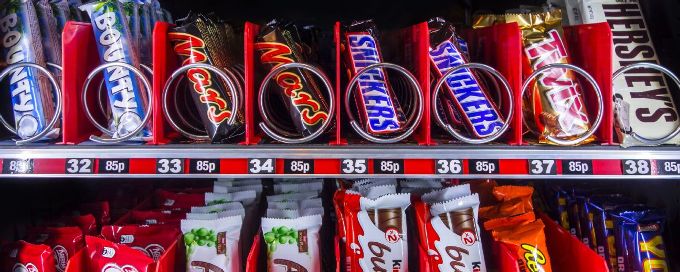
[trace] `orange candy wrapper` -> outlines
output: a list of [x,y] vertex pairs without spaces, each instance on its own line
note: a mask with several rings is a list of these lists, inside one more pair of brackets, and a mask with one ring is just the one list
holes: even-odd
[[[552,68],[539,75],[524,97],[523,107],[525,124],[529,129],[535,131],[538,136],[539,143],[556,144],[545,137],[550,136],[564,140],[574,140],[589,130],[591,125],[583,98],[583,91],[573,71],[561,68]],[[563,32],[561,24],[562,18],[561,10],[553,9],[548,11],[524,13],[510,13],[502,15],[480,15],[476,17],[473,24],[474,28],[484,27],[499,23],[507,23],[516,22],[522,31],[525,61],[524,77],[546,65],[557,63],[569,64],[570,60],[563,38]],[[594,141],[596,137],[592,136],[580,143],[584,144]]]
[[546,240],[544,230],[544,223],[539,219],[532,222],[498,229],[491,231],[493,239],[498,242],[505,244],[507,248],[513,252],[517,258],[517,263],[519,267],[519,271],[538,272],[552,272],[550,258],[547,251]]
[[500,203],[491,206],[481,207],[479,213],[480,218],[485,219],[490,219],[513,216],[523,214],[529,212],[533,212],[533,205],[532,200],[533,188],[526,186],[498,186],[493,188],[493,195]]

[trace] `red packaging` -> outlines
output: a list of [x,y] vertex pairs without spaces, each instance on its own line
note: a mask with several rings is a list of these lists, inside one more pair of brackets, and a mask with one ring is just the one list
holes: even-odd
[[70,226],[75,226],[79,227],[83,234],[88,235],[95,235],[97,232],[97,224],[95,216],[91,214],[85,214],[87,215],[74,216],[70,218],[71,222],[71,224],[66,224]]
[[51,227],[45,229],[46,238],[43,243],[52,248],[53,254],[55,259],[56,269],[58,271],[65,271],[68,262],[71,257],[75,255],[76,252],[84,247],[84,238],[83,231],[78,227]]
[[109,224],[111,219],[110,214],[110,204],[106,201],[102,201],[98,202],[94,202],[86,203],[80,205],[80,210],[81,214],[92,214],[96,218],[98,226]]
[[161,189],[158,189],[155,194],[155,203],[156,207],[163,207],[172,209],[175,208],[184,208],[188,209],[194,206],[205,206],[205,198],[203,193],[189,193],[173,192]]
[[184,213],[175,213],[163,211],[154,211],[156,210],[144,211],[132,210],[129,214],[129,223],[134,224],[150,225],[163,224],[169,224],[178,225],[182,219],[186,219]]
[[32,244],[22,240],[15,243],[3,250],[3,267],[2,271],[25,272],[56,272],[54,256],[52,250],[49,246]]
[[110,241],[131,247],[140,251],[150,257],[155,261],[158,261],[168,248],[178,239],[180,232],[176,226],[170,225],[128,225],[126,226],[104,226],[101,231],[101,236]]
[[110,241],[90,236],[85,237],[86,242],[87,260],[86,271],[93,272],[149,272],[153,271],[152,265],[155,260],[136,250],[126,246],[116,244]]

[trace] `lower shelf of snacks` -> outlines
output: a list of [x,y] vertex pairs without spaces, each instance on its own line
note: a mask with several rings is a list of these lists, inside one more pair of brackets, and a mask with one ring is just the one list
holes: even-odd
[[[2,201],[11,202],[14,198],[23,199],[29,191],[37,199],[25,207],[1,210],[8,220],[0,224],[3,236],[1,266],[6,271],[378,271],[673,271],[673,250],[677,243],[669,231],[678,219],[666,217],[677,212],[677,206],[665,211],[658,201],[650,201],[633,188],[621,184],[569,181],[559,183],[538,181],[531,182],[482,180],[466,181],[435,179],[370,179],[358,180],[330,179],[237,179],[182,181],[155,181],[151,179],[125,182],[56,181],[41,189],[26,183],[9,184],[12,194]],[[647,192],[663,192],[670,183],[659,183]],[[657,193],[656,199],[669,198],[670,194]]]

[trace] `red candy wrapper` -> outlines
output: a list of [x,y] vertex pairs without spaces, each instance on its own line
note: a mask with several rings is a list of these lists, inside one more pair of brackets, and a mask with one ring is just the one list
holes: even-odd
[[48,227],[32,231],[33,232],[31,236],[36,236],[28,240],[37,243],[47,245],[52,249],[56,265],[56,270],[60,272],[64,272],[70,258],[79,250],[84,247],[84,238],[83,231],[78,227]]
[[125,226],[104,226],[100,234],[106,239],[110,241],[131,247],[143,253],[157,261],[164,254],[166,250],[181,234],[178,227],[169,225],[129,225]]
[[4,249],[3,252],[3,271],[22,272],[56,272],[54,255],[51,248],[46,245],[37,245],[29,243],[25,241],[19,241]]
[[137,250],[123,245],[119,245],[110,241],[90,236],[86,236],[87,252],[88,263],[86,267],[88,272],[151,272],[153,267],[154,260]]

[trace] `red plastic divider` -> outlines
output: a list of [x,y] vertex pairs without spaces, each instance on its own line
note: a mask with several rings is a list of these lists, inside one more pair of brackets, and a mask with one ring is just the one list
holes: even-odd
[[[608,23],[604,22],[602,23],[577,25],[565,27],[564,32],[573,63],[586,70],[589,74],[593,76],[601,89],[604,105],[604,115],[600,126],[596,134],[600,143],[607,145],[614,144],[613,131],[613,125],[614,119],[613,106],[612,51],[612,33]],[[590,113],[590,120],[594,120],[594,114],[597,110],[596,97],[592,91],[584,93],[587,108]],[[589,86],[586,82],[582,81],[582,86]]]
[[551,260],[552,267],[555,272],[583,271],[596,272],[609,272],[608,266],[606,261],[594,251],[580,241],[559,225],[545,214],[538,214],[542,220],[545,226],[546,241]]
[[260,270],[259,263],[260,265],[259,259],[261,248],[261,237],[258,233],[255,237],[254,241],[246,260],[246,267],[245,272],[256,272],[265,270],[266,268],[262,267]]
[[341,47],[339,46],[341,42],[341,22],[336,22],[334,26],[334,34],[335,56],[336,61],[335,70],[335,80],[336,78],[335,87],[335,100],[337,103],[335,115],[336,127],[336,144],[341,145],[347,145],[347,140],[342,137],[342,130],[341,115],[343,104],[341,98],[341,94],[345,93],[341,86],[341,77],[342,67],[341,60]]
[[[77,144],[88,139],[90,135],[97,133],[98,131],[91,123],[83,113],[82,88],[87,75],[99,64],[99,58],[95,40],[91,24],[68,21],[65,26],[62,37],[62,65],[63,69],[62,76],[63,110],[63,119],[62,124],[63,134],[62,140],[64,144]],[[95,108],[92,100],[91,102],[92,108]]]
[[162,92],[165,85],[170,75],[178,67],[177,58],[167,38],[168,31],[173,25],[163,22],[157,22],[153,31],[152,41],[153,83],[153,95],[152,102],[153,109],[151,121],[153,125],[153,135],[152,144],[167,144],[172,140],[180,136],[178,132],[174,131],[165,118],[163,109]]
[[[507,143],[516,145],[521,143],[523,130],[521,99],[520,91],[523,81],[522,74],[523,56],[521,34],[519,27],[516,23],[506,23],[478,29],[464,31],[469,45],[470,55],[473,62],[478,62],[486,64],[498,70],[506,79],[512,88],[514,108],[513,117],[510,129],[502,139],[506,139]],[[509,106],[507,98],[504,97],[501,107],[501,111],[504,115]],[[503,90],[500,90],[502,96]]]

